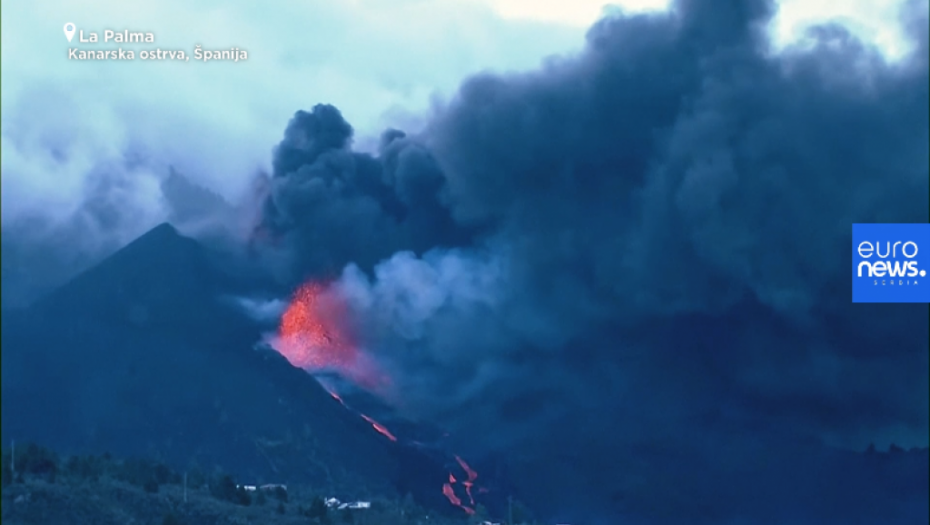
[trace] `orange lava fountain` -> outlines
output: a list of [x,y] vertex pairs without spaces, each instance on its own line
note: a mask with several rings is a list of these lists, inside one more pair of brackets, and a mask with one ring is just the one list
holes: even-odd
[[293,365],[301,368],[313,370],[333,369],[340,370],[353,365],[357,357],[355,348],[340,328],[341,318],[344,314],[344,305],[334,297],[325,293],[325,288],[318,283],[310,282],[299,287],[295,293],[292,301],[282,316],[280,324],[280,351]]
[[348,311],[346,305],[340,296],[320,283],[310,281],[300,286],[295,292],[292,300],[281,318],[278,339],[274,347],[293,365],[311,372],[320,371],[334,371],[364,388],[374,390],[384,386],[386,378],[376,372],[370,361],[360,353],[347,328]]

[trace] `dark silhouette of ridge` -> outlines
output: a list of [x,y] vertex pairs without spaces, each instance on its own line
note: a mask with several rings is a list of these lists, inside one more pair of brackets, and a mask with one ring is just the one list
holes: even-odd
[[99,264],[78,275],[69,282],[35,303],[31,309],[48,316],[61,315],[75,315],[94,318],[113,323],[128,323],[136,325],[160,325],[175,328],[193,328],[197,324],[210,320],[205,316],[218,313],[214,305],[223,284],[221,274],[211,267],[202,247],[192,239],[181,236],[171,224],[163,223],[143,235]]

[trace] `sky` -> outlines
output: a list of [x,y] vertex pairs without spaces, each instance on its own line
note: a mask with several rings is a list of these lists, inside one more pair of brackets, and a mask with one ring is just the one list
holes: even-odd
[[[2,27],[2,205],[4,221],[38,211],[59,221],[69,220],[86,197],[92,174],[101,170],[129,171],[122,191],[112,198],[132,202],[137,213],[116,235],[124,243],[163,214],[156,184],[170,165],[229,199],[240,199],[256,169],[268,169],[271,148],[280,137],[282,127],[294,112],[321,102],[337,105],[357,130],[357,139],[364,148],[386,125],[414,130],[431,105],[450,96],[463,78],[475,72],[528,70],[550,55],[575,53],[582,47],[586,30],[604,11],[601,0],[546,1],[498,0],[376,0],[281,2],[272,10],[241,1],[161,2],[157,4],[92,0],[80,3],[46,0],[25,3],[4,0]],[[67,60],[68,43],[62,32],[64,22],[74,22],[79,30],[129,29],[154,33],[156,47],[191,52],[198,43],[207,49],[242,48],[250,55],[241,63],[85,63]],[[828,8],[810,2],[787,0],[771,30],[777,43],[794,42],[807,24],[835,17],[895,55],[903,51],[893,9],[901,2],[853,0],[831,2]],[[627,0],[617,4],[628,11],[665,9],[663,0]],[[126,158],[145,160],[127,167]],[[116,48],[101,44],[92,49]]]
[[[608,8],[599,0],[546,1],[498,0],[376,0],[279,2],[271,10],[247,1],[139,2],[37,0],[33,2],[2,1],[2,113],[0,117],[0,206],[4,231],[16,228],[19,237],[5,236],[6,275],[16,277],[3,296],[21,302],[45,291],[172,216],[160,185],[172,168],[233,203],[248,201],[253,196],[256,173],[270,171],[271,153],[292,114],[321,102],[336,105],[355,129],[355,148],[372,151],[382,130],[389,126],[411,132],[422,126],[434,108],[448,101],[466,76],[485,71],[525,71],[540,66],[548,57],[574,55],[583,48],[587,30],[607,9],[641,12],[667,9],[666,0],[625,0]],[[829,2],[829,8],[801,0],[784,0],[770,28],[774,50],[803,41],[803,31],[813,23],[836,19],[881,47],[889,57],[900,57],[908,49],[896,20],[899,0],[848,0]],[[69,62],[68,48],[115,49],[117,45],[68,43],[62,29],[69,21],[85,32],[127,29],[154,33],[153,48],[192,52],[198,43],[206,49],[242,48],[250,54],[239,63]],[[38,256],[37,246],[56,252],[55,257]],[[33,268],[27,276],[16,268]]]

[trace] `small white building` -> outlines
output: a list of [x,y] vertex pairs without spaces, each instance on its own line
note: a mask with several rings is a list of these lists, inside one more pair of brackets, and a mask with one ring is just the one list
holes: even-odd
[[363,501],[343,502],[334,497],[325,498],[324,502],[327,507],[339,510],[358,509],[369,509],[371,506],[371,502]]
[[371,503],[366,501],[357,501],[353,502],[349,502],[340,504],[338,508],[339,510],[352,509],[367,509],[371,507]]
[[266,491],[272,491],[280,489],[286,492],[287,490],[286,485],[280,484],[265,484],[260,486],[250,485],[237,485],[237,488],[247,491],[252,492],[259,490]]

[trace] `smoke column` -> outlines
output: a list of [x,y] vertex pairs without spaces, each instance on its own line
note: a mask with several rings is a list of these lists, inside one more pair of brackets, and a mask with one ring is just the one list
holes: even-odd
[[766,1],[696,0],[677,3],[669,13],[608,17],[591,28],[582,54],[551,60],[535,72],[470,77],[450,103],[436,109],[425,131],[414,137],[388,130],[376,156],[351,151],[352,129],[335,107],[322,105],[294,116],[277,151],[261,228],[295,284],[311,276],[338,276],[333,288],[347,301],[359,345],[389,371],[404,411],[439,422],[489,451],[509,452],[526,489],[548,513],[588,513],[590,519],[648,515],[647,523],[688,516],[701,523],[813,523],[822,503],[829,519],[886,514],[891,498],[883,485],[838,473],[822,446],[863,449],[870,442],[928,445],[928,313],[925,305],[851,305],[849,263],[852,222],[928,222],[928,59],[926,6],[913,1],[905,11],[916,50],[894,64],[837,26],[813,29],[813,45],[773,54],[762,32],[775,7]]

